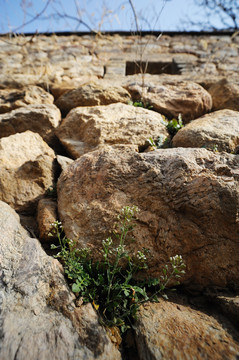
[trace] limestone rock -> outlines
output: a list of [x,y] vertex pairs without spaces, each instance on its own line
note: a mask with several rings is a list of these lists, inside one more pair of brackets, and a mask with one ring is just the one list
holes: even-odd
[[18,359],[41,360],[49,359],[58,360],[97,359],[101,360],[108,359],[120,359],[121,357],[118,351],[111,343],[104,329],[99,325],[97,316],[90,304],[77,308],[74,303],[74,295],[70,292],[63,275],[59,262],[46,255],[38,240],[29,237],[24,229],[20,225],[18,215],[6,204],[0,201],[0,225],[1,229],[0,238],[0,329],[1,336],[0,341],[0,358],[10,360]]
[[41,88],[36,86],[31,86],[21,89],[6,89],[0,90],[0,113],[5,113],[14,109],[31,104],[53,104],[54,100],[53,96]]
[[50,85],[50,90],[56,100],[62,95],[72,90],[84,85],[91,83],[95,83],[99,80],[97,76],[92,74],[87,74],[89,75],[83,75],[79,78],[75,78],[66,80],[64,82],[60,82],[56,80],[54,83],[54,80],[51,86]]
[[213,103],[213,110],[228,109],[239,111],[239,84],[237,84],[230,80],[226,79],[222,79],[211,86],[208,91],[211,94]]
[[134,234],[136,241],[129,245],[132,251],[139,250],[143,247],[149,248],[151,256],[148,273],[152,276],[160,276],[161,266],[167,262],[169,257],[177,254],[182,255],[187,265],[186,275],[183,281],[192,284],[225,286],[229,283],[237,284],[239,279],[238,268],[238,252],[239,248],[238,233],[239,229],[238,216],[238,197],[239,157],[235,155],[214,153],[205,149],[177,148],[156,150],[148,153],[136,153],[127,148],[115,149],[111,147],[106,147],[101,150],[89,153],[76,160],[60,177],[58,183],[58,211],[67,236],[73,239],[78,239],[79,245],[93,248],[96,255],[101,247],[101,242],[110,235],[117,215],[123,206],[136,204],[140,210]]
[[48,235],[52,228],[52,223],[54,223],[57,219],[57,205],[55,200],[46,198],[42,198],[44,199],[39,200],[37,208],[37,220],[39,232],[39,236],[42,241],[52,242],[52,240]]
[[226,110],[219,110],[215,112],[208,114],[189,123],[184,128],[180,129],[173,139],[173,146],[178,147],[203,147],[212,149],[214,148],[220,151],[234,151],[239,144],[239,112],[225,109]]
[[51,104],[47,105],[42,104],[38,105],[30,105],[16,109],[4,114],[0,114],[0,138],[30,130],[37,133],[41,135],[44,140],[50,144],[54,142],[54,130],[59,124],[61,119],[61,115],[59,109],[55,105]]
[[94,150],[106,144],[113,145],[122,144],[129,145],[144,146],[149,137],[156,139],[160,134],[164,140],[167,136],[167,132],[161,115],[142,108],[138,108],[120,103],[103,106],[81,107],[72,110],[63,121],[57,130],[56,134],[63,145],[73,158],[77,158],[86,153]]
[[59,155],[57,155],[57,161],[61,168],[61,170],[65,170],[74,160],[72,160],[72,159],[65,156]]
[[136,328],[136,341],[140,360],[150,359],[165,360],[170,359],[174,360],[181,359],[200,359],[221,360],[225,359],[236,360],[239,353],[239,342],[235,341],[230,333],[221,323],[211,316],[191,308],[187,305],[161,300],[160,303],[148,303],[141,307],[138,317]]
[[119,102],[126,103],[130,100],[130,94],[124,88],[120,87],[112,86],[110,87],[98,84],[90,84],[77,88],[65,93],[58,98],[55,104],[59,107],[63,114],[67,113],[72,109],[81,106],[89,106],[106,105]]
[[196,83],[184,81],[167,81],[163,81],[158,84],[151,84],[146,82],[143,87],[139,82],[127,85],[126,89],[130,92],[133,99],[142,99],[152,105],[154,110],[159,112],[170,118],[175,117],[177,118],[181,113],[184,123],[201,116],[210,111],[212,107],[212,102],[211,95],[206,90]]
[[214,288],[208,288],[206,291],[205,295],[210,302],[212,304],[218,309],[220,313],[222,313],[229,318],[231,322],[235,324],[236,327],[238,327],[239,319],[239,296],[234,294],[238,294],[238,291],[231,291],[219,288],[218,290],[217,286],[214,290]]
[[23,211],[28,211],[53,183],[54,175],[54,160],[55,156],[53,151],[42,139],[39,134],[29,131],[22,133],[13,135],[0,139],[0,199],[6,202],[16,210]]

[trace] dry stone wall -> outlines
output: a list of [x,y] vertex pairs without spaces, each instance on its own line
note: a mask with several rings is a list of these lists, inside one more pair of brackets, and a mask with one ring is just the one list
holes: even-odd
[[[94,35],[0,37],[0,285],[0,356],[3,360],[42,359],[125,359],[125,350],[120,352],[114,344],[119,342],[102,328],[92,305],[82,306],[66,284],[60,263],[47,255],[40,245],[49,253],[51,223],[58,218],[62,221],[67,236],[77,240],[79,246],[90,246],[98,255],[101,241],[108,236],[118,212],[124,205],[137,205],[140,210],[134,235],[136,241],[130,250],[140,247],[149,247],[152,256],[147,276],[160,276],[161,269],[170,256],[181,254],[187,265],[180,296],[171,296],[169,301],[146,305],[141,309],[135,331],[133,352],[128,351],[128,359],[181,359],[186,358],[237,359],[239,355],[238,303],[239,287],[239,136],[239,35],[197,35],[127,36],[98,34]],[[168,121],[181,116],[184,125],[173,138],[167,127]]]

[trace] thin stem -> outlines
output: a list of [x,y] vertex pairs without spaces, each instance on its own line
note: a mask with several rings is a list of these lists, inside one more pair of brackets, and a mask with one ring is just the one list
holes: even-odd
[[136,24],[136,28],[138,35],[140,32],[138,22],[138,18],[136,12],[135,7],[132,1],[133,0],[128,0],[132,10],[134,16],[135,26]]

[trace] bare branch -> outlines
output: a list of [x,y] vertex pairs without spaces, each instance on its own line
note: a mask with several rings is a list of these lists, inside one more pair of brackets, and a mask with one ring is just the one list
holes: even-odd
[[137,33],[139,34],[140,32],[139,28],[138,19],[134,4],[133,4],[132,0],[128,0],[134,16],[134,19]]
[[37,13],[35,17],[34,17],[30,20],[26,22],[25,22],[21,25],[14,29],[12,32],[16,33],[17,32],[21,29],[28,25],[32,23],[36,20],[41,17],[42,13],[43,15],[44,13],[47,9],[52,0],[48,0],[46,4],[42,10],[38,13]]

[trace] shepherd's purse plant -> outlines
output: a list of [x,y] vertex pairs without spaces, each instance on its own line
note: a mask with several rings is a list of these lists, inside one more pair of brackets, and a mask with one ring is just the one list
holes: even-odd
[[59,241],[59,246],[52,245],[53,249],[59,248],[59,252],[55,256],[60,259],[63,264],[66,276],[76,296],[81,299],[83,303],[91,302],[99,314],[101,323],[106,326],[118,326],[122,332],[126,331],[132,325],[132,321],[136,318],[138,309],[140,305],[147,301],[158,301],[158,296],[163,293],[167,286],[172,284],[177,285],[182,274],[184,273],[185,265],[181,256],[177,255],[169,259],[169,264],[163,268],[161,277],[157,278],[141,280],[136,275],[140,272],[142,273],[147,267],[147,258],[150,252],[144,248],[131,255],[127,249],[127,243],[133,240],[132,233],[135,223],[135,214],[139,211],[136,206],[125,206],[117,217],[116,229],[112,236],[102,241],[101,256],[100,260],[94,260],[90,250],[87,248],[78,248],[76,242],[67,238],[64,234],[62,224],[58,221],[54,223],[50,235],[57,237]]

